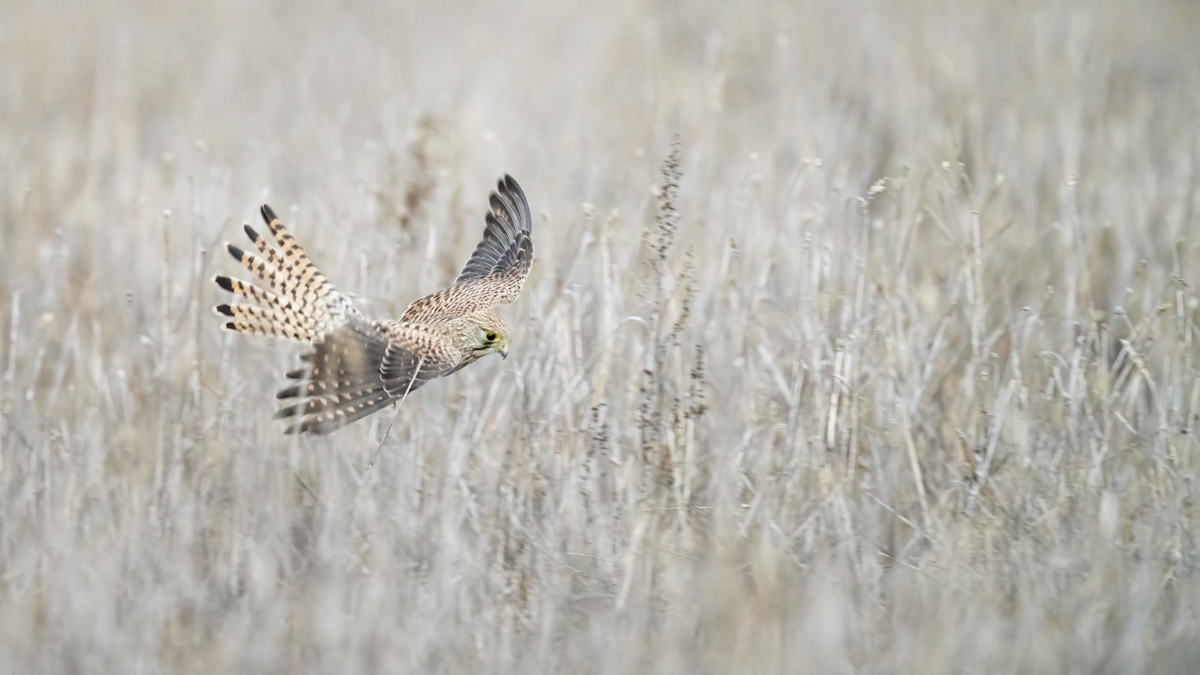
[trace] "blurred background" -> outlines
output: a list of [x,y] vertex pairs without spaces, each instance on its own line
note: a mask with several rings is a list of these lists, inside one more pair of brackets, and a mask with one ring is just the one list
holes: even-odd
[[[0,8],[0,668],[7,672],[963,672],[1190,672],[1200,663],[1197,571],[1198,245],[1200,2],[606,2],[46,2],[6,0]],[[302,347],[221,332],[209,307],[229,299],[208,279],[240,270],[222,249],[269,202],[332,281],[373,318],[397,317],[411,300],[451,282],[481,236],[488,193],[505,172],[520,181],[534,210],[535,267],[521,299],[503,311],[515,333],[509,360],[488,359],[410,397],[385,440],[391,409],[320,440],[282,436],[273,400]]]

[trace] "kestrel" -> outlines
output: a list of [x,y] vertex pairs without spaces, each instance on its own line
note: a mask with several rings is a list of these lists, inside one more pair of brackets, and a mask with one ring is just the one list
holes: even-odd
[[258,285],[221,275],[214,277],[215,284],[252,304],[215,306],[215,313],[227,318],[224,330],[280,337],[312,345],[313,351],[300,356],[305,365],[286,374],[301,383],[280,390],[275,398],[288,402],[274,415],[278,418],[301,418],[285,431],[326,434],[396,402],[434,378],[447,376],[493,352],[506,358],[511,333],[495,309],[516,300],[532,265],[531,212],[523,192],[513,177],[505,175],[491,195],[483,238],[452,285],[414,301],[399,320],[370,321],[354,307],[348,297],[334,288],[268,206],[261,206],[261,214],[280,248],[273,247],[247,224],[244,230],[257,249],[257,255],[226,243],[229,253],[255,275]]

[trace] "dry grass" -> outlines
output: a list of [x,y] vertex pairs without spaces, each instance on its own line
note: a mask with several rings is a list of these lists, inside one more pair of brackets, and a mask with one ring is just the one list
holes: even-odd
[[[0,672],[591,672],[1195,672],[1200,665],[1197,498],[1200,310],[1199,6],[1193,2],[983,3],[928,2],[475,4],[344,6],[313,0],[285,3],[10,2],[0,15]],[[488,359],[408,400],[373,472],[363,474],[391,412],[318,440],[283,437],[270,419],[274,395],[298,348],[220,333],[208,307],[221,299],[209,276],[237,269],[218,249],[265,200],[273,204],[337,284],[378,317],[451,280],[481,231],[487,191],[503,171],[520,179],[534,208],[538,258],[524,297],[506,312],[515,331],[512,359]]]

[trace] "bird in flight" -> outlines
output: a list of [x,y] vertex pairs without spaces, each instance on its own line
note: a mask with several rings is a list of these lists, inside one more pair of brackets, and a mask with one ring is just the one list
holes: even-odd
[[432,379],[447,376],[489,354],[508,355],[510,331],[495,309],[516,300],[530,269],[533,256],[530,209],[521,187],[507,174],[492,194],[482,239],[451,286],[415,300],[398,320],[371,321],[355,308],[348,297],[334,288],[270,208],[263,204],[260,213],[279,246],[275,248],[247,224],[244,230],[258,252],[254,254],[227,243],[228,252],[256,277],[252,283],[222,275],[214,277],[215,283],[247,304],[219,304],[213,310],[225,319],[224,330],[280,337],[308,344],[313,350],[301,356],[303,366],[286,374],[298,383],[280,390],[275,397],[285,403],[275,416],[293,421],[285,432],[326,434],[400,400]]

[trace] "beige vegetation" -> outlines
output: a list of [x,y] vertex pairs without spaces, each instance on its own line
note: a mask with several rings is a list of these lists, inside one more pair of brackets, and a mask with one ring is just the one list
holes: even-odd
[[[1200,665],[1197,501],[1200,285],[1200,3],[1179,1],[1103,2],[492,3],[162,3],[8,1],[0,14],[0,673],[126,672],[723,673],[1196,672]],[[283,436],[273,397],[301,350],[283,341],[249,340],[220,331],[209,307],[226,300],[208,279],[239,270],[220,249],[269,200],[336,286],[371,316],[397,316],[409,300],[449,284],[481,235],[487,193],[506,171],[521,181],[533,209],[537,261],[520,300],[501,311],[514,332],[508,360],[487,359],[409,396],[371,472],[365,469],[393,413],[389,409],[322,438]]]

